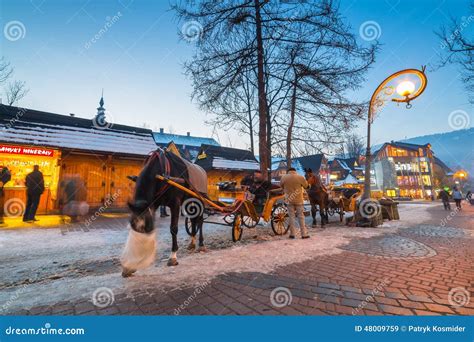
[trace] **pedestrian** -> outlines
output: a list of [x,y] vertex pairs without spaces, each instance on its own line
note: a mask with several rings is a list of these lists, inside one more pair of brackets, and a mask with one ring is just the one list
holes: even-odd
[[441,199],[445,210],[451,210],[450,203],[449,204],[450,197],[449,193],[445,188],[441,190],[439,194],[439,198]]
[[284,191],[286,201],[288,205],[288,209],[290,225],[290,238],[294,240],[296,231],[295,226],[295,211],[299,223],[302,239],[310,238],[309,237],[305,223],[304,208],[304,189],[308,189],[309,187],[308,183],[304,177],[298,174],[294,168],[289,168],[286,175],[282,176],[280,184]]
[[39,169],[39,165],[34,165],[33,171],[27,175],[26,179],[27,195],[27,202],[23,219],[24,222],[31,222],[38,221],[35,217],[36,213],[39,203],[41,195],[44,191],[44,180],[43,175]]
[[241,186],[247,187],[249,192],[254,196],[252,202],[258,215],[262,213],[269,194],[273,187],[271,181],[264,180],[262,173],[256,169],[252,175],[248,175],[241,180]]
[[456,204],[457,209],[461,210],[462,209],[461,204],[461,202],[463,198],[462,192],[456,187],[454,187],[452,196]]
[[166,206],[162,205],[161,205],[160,208],[160,217],[166,217],[171,216],[167,213]]
[[1,166],[0,167],[0,225],[4,225],[4,205],[5,201],[4,200],[5,196],[4,189],[5,184],[11,180],[11,174],[7,167]]
[[72,175],[65,176],[61,184],[61,188],[62,192],[60,200],[60,206],[63,217],[63,222],[66,223],[64,216],[69,216],[70,220],[72,223],[80,221],[87,214],[89,210],[89,206],[86,201],[87,199],[87,194],[85,186],[83,182],[78,174]]

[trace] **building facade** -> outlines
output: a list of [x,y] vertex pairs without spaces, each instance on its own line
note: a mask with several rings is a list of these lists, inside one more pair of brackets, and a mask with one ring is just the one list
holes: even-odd
[[241,189],[241,182],[244,177],[260,169],[259,163],[251,151],[233,148],[211,145],[207,145],[203,144],[196,159],[195,164],[199,165],[207,172],[208,178],[208,194],[211,199],[226,202],[233,202],[235,198],[239,198],[243,193]]
[[115,124],[106,122],[104,103],[102,98],[97,113],[92,119],[87,119],[4,105],[0,105],[0,164],[10,170],[13,179],[5,185],[5,202],[11,199],[21,203],[26,203],[26,192],[25,181],[26,175],[32,171],[34,165],[38,165],[44,177],[45,187],[38,210],[39,215],[59,212],[62,196],[67,179],[75,178],[80,180],[86,187],[86,201],[91,208],[126,209],[128,200],[133,196],[134,184],[126,176],[139,174],[147,154],[156,149],[151,130]]
[[186,135],[173,134],[171,133],[165,133],[164,129],[160,128],[159,132],[153,132],[153,137],[157,145],[162,148],[167,148],[171,143],[178,149],[180,156],[190,161],[194,162],[199,153],[202,144],[206,145],[215,146],[221,146],[216,140],[212,138],[192,136],[188,131]]
[[383,145],[379,150],[374,153],[374,159],[372,163],[371,182],[372,190],[380,192],[385,196],[392,197],[401,197],[421,199],[431,199],[434,194],[433,168],[434,157],[430,144],[420,145],[393,141]]
[[335,158],[329,162],[329,168],[330,176],[329,174],[330,183],[335,186],[359,187],[363,185],[364,179],[364,171],[363,166],[361,166],[358,158]]

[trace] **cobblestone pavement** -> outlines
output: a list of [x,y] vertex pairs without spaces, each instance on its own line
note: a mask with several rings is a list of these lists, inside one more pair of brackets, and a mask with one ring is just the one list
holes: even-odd
[[[410,226],[397,229],[377,228],[349,228],[378,233],[371,236],[352,237],[340,245],[337,253],[318,253],[307,255],[303,261],[284,264],[269,272],[253,271],[236,271],[222,272],[208,279],[176,287],[156,286],[123,286],[120,291],[104,289],[101,297],[96,297],[94,304],[90,297],[56,302],[8,311],[8,314],[47,315],[207,315],[379,315],[474,315],[474,207],[465,205],[463,210],[450,215],[439,204],[426,206],[427,217]],[[108,260],[101,263],[82,264],[82,272],[117,272],[118,260]],[[337,225],[332,225],[324,231],[312,230],[312,240],[320,238],[326,233],[346,235],[347,229]],[[241,248],[250,250],[246,244],[256,243],[271,246],[272,242],[247,233],[248,238]],[[147,283],[147,274],[137,275],[130,280],[136,284]],[[265,262],[256,255],[253,263],[257,266]],[[272,251],[276,257],[285,250],[276,248]],[[174,271],[176,276],[186,265],[181,264]],[[299,253],[309,253],[302,244]],[[228,253],[224,244],[221,253]],[[75,276],[80,277],[81,273],[76,270]],[[16,299],[21,300],[21,292]],[[217,263],[221,260],[213,259]]]

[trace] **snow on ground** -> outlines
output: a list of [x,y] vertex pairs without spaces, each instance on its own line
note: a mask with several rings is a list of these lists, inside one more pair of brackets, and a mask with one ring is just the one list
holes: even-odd
[[346,227],[337,222],[335,217],[331,218],[331,223],[325,230],[309,228],[311,238],[306,240],[274,236],[269,226],[244,229],[243,240],[235,245],[231,240],[230,227],[206,224],[204,232],[208,253],[190,253],[186,249],[189,240],[184,229],[184,223],[180,224],[179,242],[180,248],[178,255],[179,265],[175,267],[167,267],[166,262],[170,252],[171,240],[168,227],[169,219],[159,220],[157,261],[155,265],[126,280],[120,276],[119,257],[127,237],[126,219],[114,220],[110,229],[110,221],[98,221],[90,231],[75,231],[62,234],[60,229],[25,229],[0,231],[0,280],[0,313],[6,313],[28,307],[83,298],[90,300],[94,291],[100,287],[109,287],[115,295],[150,288],[166,291],[179,287],[195,286],[226,272],[271,272],[278,267],[307,260],[316,256],[342,253],[341,247],[355,238],[366,238],[394,232],[421,223],[430,217],[427,209],[433,205],[421,204],[401,204],[399,208],[402,220],[383,223],[382,229]]

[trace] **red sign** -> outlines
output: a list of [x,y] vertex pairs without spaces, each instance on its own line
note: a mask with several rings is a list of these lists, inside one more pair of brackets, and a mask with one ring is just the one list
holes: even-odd
[[12,146],[0,145],[0,153],[14,154],[25,155],[33,155],[47,157],[53,157],[54,154],[54,150],[40,148],[32,147]]

